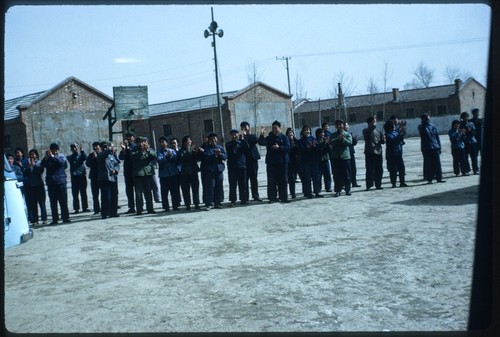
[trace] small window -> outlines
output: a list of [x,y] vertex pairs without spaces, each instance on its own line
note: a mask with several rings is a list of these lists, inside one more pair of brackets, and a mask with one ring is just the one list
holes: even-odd
[[357,121],[357,114],[355,113],[350,113],[349,116],[349,122],[352,123],[356,123]]
[[415,112],[414,108],[406,108],[405,112],[406,118],[415,118]]
[[447,106],[445,105],[438,105],[437,108],[437,115],[439,116],[446,115],[447,113]]
[[209,120],[204,120],[204,130],[205,134],[207,134],[213,132],[213,120],[211,119],[207,119]]
[[171,124],[166,124],[168,125],[163,125],[163,135],[167,137],[172,135],[172,129]]

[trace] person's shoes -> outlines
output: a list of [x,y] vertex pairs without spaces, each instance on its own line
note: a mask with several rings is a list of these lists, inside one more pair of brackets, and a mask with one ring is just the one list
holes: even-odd
[[280,201],[283,203],[290,203],[290,200],[286,199],[288,200]]
[[230,202],[228,205],[228,207],[233,207],[237,204],[234,202]]
[[48,224],[50,225],[54,225],[58,224],[58,223],[57,219],[56,221],[53,221]]
[[346,191],[346,195],[349,196],[351,196],[351,192],[350,191]]
[[142,211],[138,211],[137,210],[136,215],[143,215],[143,212]]
[[120,215],[118,214],[114,214],[116,215],[112,215],[109,217],[120,217]]
[[74,210],[74,214],[79,214],[80,213],[79,210]]
[[400,186],[401,187],[407,187],[410,186],[405,183],[401,183]]
[[84,213],[87,213],[91,211],[89,209],[85,209],[81,211]]
[[372,187],[366,187],[366,191],[369,191],[371,188]]
[[71,220],[69,219],[65,219],[67,220],[63,220],[62,223],[71,223]]
[[315,197],[312,195],[305,195],[305,197],[311,199]]
[[158,213],[154,210],[150,210],[146,212],[149,214],[154,214]]
[[222,205],[221,204],[217,204],[213,207],[217,209],[222,209]]
[[441,180],[436,181],[439,183],[444,183],[447,181]]
[[361,185],[357,184],[353,184],[352,187],[361,187]]
[[290,196],[292,197],[290,198],[295,199],[296,197],[296,195],[294,194]]
[[[470,174],[468,173],[463,173],[462,176],[470,176]],[[457,175],[458,177],[458,174]]]
[[257,202],[262,202],[263,200],[258,197],[253,199],[253,200]]
[[42,225],[46,225],[47,224],[47,220],[43,220],[42,223]]
[[135,209],[134,208],[130,208],[127,212],[124,213],[127,214],[131,214],[136,213]]
[[276,200],[269,200],[269,204],[272,204],[276,202]]
[[432,184],[432,180],[428,180],[430,181],[427,181],[427,184]]
[[332,190],[330,189],[326,189],[327,194],[328,193],[332,192]]
[[316,194],[315,197],[318,198],[323,198],[324,196],[320,194]]
[[382,190],[384,188],[381,186],[375,188],[378,190]]
[[250,203],[247,201],[241,201],[240,204],[243,205],[247,205]]
[[186,207],[186,211],[187,209],[188,211],[191,210],[191,209],[190,205],[187,205]]
[[102,219],[107,219],[107,216],[106,215],[102,215],[101,218]]
[[96,215],[100,214],[100,211],[94,211],[93,215]]
[[398,186],[396,184],[392,184],[392,188],[396,188]]
[[200,206],[199,205],[195,205],[195,209],[200,209]]
[[479,175],[479,172],[474,172],[474,175]]
[[340,196],[340,192],[335,192],[334,197],[339,197]]

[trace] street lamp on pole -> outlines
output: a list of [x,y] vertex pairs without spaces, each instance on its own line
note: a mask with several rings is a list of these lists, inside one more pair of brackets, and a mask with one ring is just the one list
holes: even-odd
[[224,137],[223,118],[221,105],[219,88],[218,71],[217,57],[216,48],[216,36],[222,38],[223,34],[223,29],[218,29],[217,31],[218,25],[214,19],[213,8],[212,6],[211,11],[212,21],[209,27],[204,32],[204,37],[207,38],[212,35],[213,39],[212,46],[214,50],[215,74],[216,86],[217,102],[219,114],[221,129],[220,139],[222,141]]

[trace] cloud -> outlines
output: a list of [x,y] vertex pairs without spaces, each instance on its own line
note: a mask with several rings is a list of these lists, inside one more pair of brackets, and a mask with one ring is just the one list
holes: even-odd
[[140,63],[141,61],[140,59],[134,58],[129,58],[119,57],[121,58],[116,58],[114,59],[114,63]]

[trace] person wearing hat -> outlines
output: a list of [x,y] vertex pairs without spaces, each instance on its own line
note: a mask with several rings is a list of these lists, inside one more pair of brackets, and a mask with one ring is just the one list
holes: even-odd
[[212,207],[217,208],[222,208],[223,192],[223,171],[225,170],[225,166],[224,162],[227,158],[226,152],[224,148],[217,144],[218,138],[215,133],[210,133],[208,136],[208,143],[203,152],[202,167],[204,179],[203,180],[204,199],[206,210],[210,210]]
[[478,175],[479,171],[477,151],[477,139],[475,138],[476,130],[474,123],[469,121],[469,114],[466,112],[462,112],[460,116],[460,129],[465,131],[466,137],[464,141],[465,147],[465,155],[468,168],[468,173],[470,170],[470,166],[468,158],[470,157],[472,166],[473,173]]
[[178,159],[177,150],[169,146],[169,141],[166,137],[162,136],[159,139],[160,148],[157,152],[158,174],[160,181],[160,186],[162,206],[166,213],[170,211],[168,197],[169,199],[169,193],[172,201],[172,207],[174,211],[179,210],[180,203],[181,201],[179,185],[179,178]]
[[444,183],[440,159],[441,149],[441,145],[438,130],[430,121],[430,116],[425,113],[421,115],[421,124],[417,126],[421,140],[421,149],[423,157],[423,175],[425,180],[427,180],[428,184],[431,184],[433,179],[437,179],[437,182]]
[[135,134],[132,132],[127,132],[125,135],[126,139],[121,143],[121,150],[119,154],[119,158],[123,163],[123,173],[125,185],[125,192],[127,197],[128,207],[129,208],[126,214],[132,214],[136,212],[135,207],[135,196],[133,178],[131,153],[136,149],[137,145],[135,141]]
[[73,198],[73,208],[75,214],[79,213],[80,203],[79,196],[81,199],[82,212],[89,212],[88,206],[87,187],[88,182],[87,181],[85,162],[87,156],[82,145],[78,146],[78,144],[74,143],[70,145],[71,154],[67,158],[70,165],[71,187],[72,194]]
[[93,152],[89,154],[84,164],[89,168],[89,176],[91,188],[92,197],[93,201],[93,207],[94,215],[100,214],[99,188],[98,179],[98,173],[97,158],[98,154],[101,150],[100,142],[92,142]]
[[117,180],[120,164],[119,160],[115,154],[115,149],[113,148],[113,144],[107,141],[103,141],[100,145],[102,150],[97,154],[98,176],[98,181],[101,194],[101,218],[105,219],[109,217],[118,217],[118,189]]
[[385,144],[385,135],[381,131],[377,129],[377,120],[375,116],[371,116],[366,119],[367,127],[362,131],[365,142],[364,150],[365,158],[365,166],[366,170],[365,174],[366,182],[366,190],[370,190],[375,185],[376,189],[383,189],[382,185],[383,169],[383,155],[382,144]]
[[136,141],[138,144],[136,148],[131,152],[130,156],[132,160],[132,172],[135,192],[136,210],[136,215],[142,215],[144,210],[143,195],[146,202],[146,207],[147,213],[152,214],[157,213],[154,211],[152,190],[151,183],[152,183],[153,169],[151,162],[156,159],[157,155],[155,151],[150,146],[146,137],[137,137]]
[[58,224],[59,220],[58,204],[61,210],[62,223],[67,223],[71,222],[69,216],[67,192],[67,176],[64,170],[68,167],[66,158],[63,154],[59,153],[59,145],[53,142],[50,146],[41,162],[41,166],[46,169],[46,183],[50,204],[52,220],[51,225]]
[[249,147],[246,153],[247,179],[250,182],[246,184],[250,188],[253,200],[255,201],[262,202],[262,200],[259,195],[258,186],[258,162],[261,157],[258,149],[256,145],[258,144],[258,137],[254,134],[251,133],[250,124],[246,121],[240,122],[241,136],[248,143]]
[[265,161],[266,165],[267,183],[267,195],[270,203],[278,202],[278,197],[281,202],[288,203],[287,184],[287,172],[289,160],[290,143],[288,137],[281,133],[281,123],[276,120],[272,124],[272,131],[265,137],[266,129],[262,127],[260,133],[258,143],[262,146],[266,146],[267,151]]
[[230,141],[226,143],[227,160],[228,174],[230,206],[234,206],[238,197],[236,192],[237,188],[239,192],[239,199],[242,204],[248,204],[249,194],[248,189],[247,166],[247,158],[246,154],[249,148],[248,142],[240,135],[238,130],[232,129],[230,132]]

